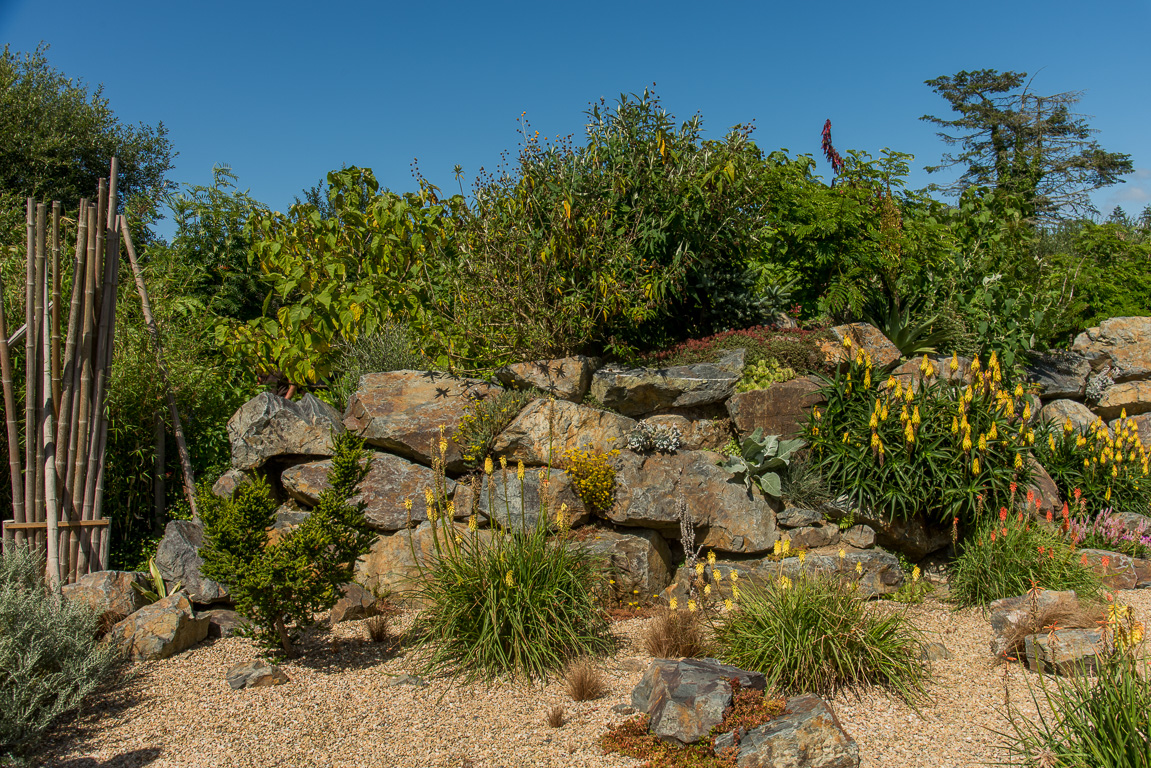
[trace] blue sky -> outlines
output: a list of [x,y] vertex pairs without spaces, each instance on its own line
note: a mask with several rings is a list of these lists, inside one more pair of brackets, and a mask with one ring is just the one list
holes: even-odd
[[164,123],[178,153],[174,180],[208,184],[213,163],[229,164],[255,197],[282,211],[304,187],[343,164],[373,167],[381,183],[397,191],[414,189],[411,160],[441,189],[456,189],[452,168],[459,163],[470,180],[482,165],[494,169],[503,150],[516,151],[521,112],[542,135],[582,134],[583,112],[591,100],[642,90],[654,82],[666,108],[682,120],[700,111],[709,136],[720,136],[733,124],[755,119],[760,147],[818,154],[822,121],[831,118],[836,147],[878,153],[884,146],[915,154],[913,187],[929,182],[922,166],[936,162],[943,148],[932,126],[916,119],[926,113],[946,115],[946,105],[922,81],[966,68],[1036,71],[1035,92],[1085,91],[1078,109],[1089,116],[1104,149],[1131,153],[1137,172],[1122,184],[1096,194],[1095,202],[1105,213],[1117,204],[1136,215],[1151,198],[1151,0],[1119,0],[1103,3],[1001,0],[958,3],[918,2],[603,2],[557,3],[461,2],[110,2],[99,5],[61,0],[0,0],[0,41],[22,51],[47,41],[53,67],[103,87],[114,109],[124,122]]

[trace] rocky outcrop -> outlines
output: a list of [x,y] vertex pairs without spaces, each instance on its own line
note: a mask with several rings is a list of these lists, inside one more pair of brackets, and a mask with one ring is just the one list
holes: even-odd
[[192,604],[184,594],[177,593],[140,609],[112,627],[107,639],[133,661],[164,659],[189,648],[207,637],[209,622],[208,617],[196,617],[193,612]]
[[701,417],[693,418],[687,414],[691,411],[685,409],[685,413],[661,414],[648,417],[644,420],[656,427],[673,427],[681,433],[680,448],[683,450],[705,450],[720,451],[732,437],[732,425],[730,420]]
[[[867,323],[859,322],[832,327],[830,331],[836,341],[822,342],[821,347],[825,361],[830,365],[846,365],[853,359],[857,350],[862,350],[870,355],[875,370],[879,371],[893,366],[902,357],[899,349],[877,328]],[[844,340],[850,340],[850,348],[844,345]]]
[[[475,509],[479,515],[479,525],[490,525],[493,518],[501,525],[519,529],[523,527],[532,528],[537,524],[541,513],[546,515],[552,529],[561,527],[557,516],[563,508],[563,525],[570,528],[581,526],[589,519],[590,515],[568,476],[562,471],[554,469],[525,469],[523,480],[519,480],[515,469],[510,467],[506,470],[497,469],[490,475],[484,475],[475,502]],[[472,487],[460,484],[455,493],[456,519],[466,519],[472,512]]]
[[1059,399],[1047,403],[1040,411],[1039,418],[1042,422],[1054,425],[1058,428],[1063,428],[1069,422],[1074,430],[1082,434],[1089,434],[1091,425],[1100,419],[1086,406],[1081,403],[1067,399]]
[[460,446],[452,439],[470,403],[475,400],[495,395],[501,389],[477,380],[452,377],[442,373],[422,371],[395,371],[367,374],[361,378],[360,386],[349,402],[344,421],[345,426],[359,435],[369,444],[428,466],[432,463],[433,456],[438,456],[440,437],[446,438],[445,462],[448,472],[463,472],[467,467]]
[[1118,552],[1096,549],[1079,549],[1078,553],[1081,559],[1101,578],[1104,588],[1109,590],[1128,589],[1134,589],[1140,580],[1132,557]]
[[847,734],[831,707],[819,696],[809,693],[786,700],[784,713],[756,727],[723,734],[716,738],[714,748],[717,753],[727,749],[734,749],[736,766],[752,768],[856,768],[861,764],[858,744]]
[[794,437],[802,431],[812,407],[822,404],[825,398],[817,392],[821,385],[815,377],[803,376],[783,382],[776,382],[765,388],[735,394],[727,402],[728,412],[739,434],[749,434],[756,429],[762,429],[764,434],[773,434],[785,437]]
[[765,690],[767,680],[763,674],[744,670],[708,659],[690,659],[676,660],[655,659],[631,695],[631,704],[637,711],[649,715],[649,731],[664,739],[688,744],[701,738],[722,722],[724,710],[732,704],[733,692],[730,680],[736,679],[742,689]]
[[1026,381],[1039,386],[1039,392],[1041,400],[1066,399],[1080,400],[1085,396],[1088,378],[1091,372],[1091,363],[1087,358],[1077,353],[1052,351],[1047,353],[1033,352],[1026,356],[1024,374]]
[[638,417],[671,408],[692,407],[721,403],[733,394],[744,367],[745,350],[741,348],[724,353],[715,363],[700,363],[662,368],[622,368],[611,367],[600,369],[593,377],[590,392],[603,405],[627,416]]
[[98,614],[125,617],[146,606],[148,601],[133,585],[146,589],[151,589],[151,583],[145,574],[136,572],[116,571],[100,571],[90,573],[81,577],[74,583],[65,585],[61,588],[62,596],[67,600],[85,604]]
[[[423,568],[429,564],[435,552],[431,524],[425,521],[415,528],[379,537],[368,554],[362,557],[356,564],[355,581],[373,594],[387,595],[411,588]],[[492,534],[490,530],[480,530],[474,534],[481,543],[489,541]],[[469,535],[466,525],[456,523],[454,530],[462,536]],[[441,526],[439,534],[442,538],[444,532]]]
[[1077,336],[1071,349],[1090,361],[1095,371],[1107,366],[1120,369],[1111,374],[1116,382],[1143,380],[1151,378],[1151,317],[1118,317],[1105,320],[1098,326],[1090,328]]
[[670,584],[673,571],[672,555],[666,541],[655,531],[644,529],[613,530],[597,528],[588,530],[589,534],[580,537],[582,544],[590,553],[603,557],[612,574],[613,594],[623,602],[631,600],[645,600],[658,595]]
[[864,525],[855,525],[843,532],[841,539],[843,543],[851,547],[858,549],[870,549],[874,547],[876,543],[876,533],[870,526]]
[[248,478],[248,474],[237,469],[229,469],[221,475],[219,479],[213,484],[212,493],[216,497],[224,499],[231,499],[234,495],[236,491]]
[[230,598],[225,586],[201,575],[203,561],[198,552],[203,542],[203,525],[197,521],[187,520],[174,520],[167,523],[164,536],[158,546],[155,558],[156,565],[166,582],[182,584],[190,599],[197,604],[209,604]]
[[1141,380],[1114,384],[1106,389],[1094,408],[1095,413],[1103,419],[1109,421],[1118,417],[1125,411],[1129,417],[1151,412],[1151,381]]
[[195,613],[197,618],[206,618],[208,622],[207,638],[222,638],[234,636],[244,623],[244,619],[238,612],[228,609],[210,609],[210,610]]
[[1051,672],[1065,675],[1080,672],[1095,673],[1098,658],[1105,650],[1101,629],[1087,629],[1060,629],[1029,635],[1024,640],[1024,651],[1029,669],[1035,672]]
[[783,538],[790,540],[790,548],[797,549],[815,549],[834,545],[839,543],[841,536],[840,528],[836,525],[816,525],[791,529],[780,533]]
[[1058,488],[1053,480],[1043,466],[1033,457],[1029,457],[1028,462],[1032,475],[1027,489],[1035,500],[1032,510],[1038,517],[1043,518],[1049,513],[1056,515],[1061,512],[1063,502],[1059,495]]
[[535,388],[560,399],[578,403],[582,400],[589,389],[595,367],[592,360],[581,355],[557,359],[520,363],[507,366],[496,371],[495,377],[507,387],[520,389]]
[[756,486],[749,490],[740,483],[734,482],[730,473],[719,466],[724,457],[713,452],[685,451],[676,454],[641,456],[626,452],[613,459],[616,470],[616,503],[603,514],[605,518],[620,525],[651,528],[679,538],[678,504],[681,498],[697,528],[696,543],[705,547],[727,552],[754,553],[769,550],[778,538],[776,527],[776,502],[763,494]]
[[334,625],[341,622],[364,619],[380,614],[383,608],[381,601],[372,593],[357,584],[346,584],[341,589],[341,596],[329,613],[329,624]]
[[268,460],[279,457],[326,457],[332,454],[332,435],[342,433],[344,429],[337,411],[309,393],[296,403],[271,393],[261,393],[243,405],[228,421],[227,430],[231,447],[233,469],[249,471],[262,467]]
[[493,443],[493,455],[505,457],[513,464],[521,460],[528,466],[557,465],[568,450],[587,449],[605,453],[609,451],[626,448],[627,437],[637,424],[635,420],[615,413],[563,401],[537,400],[525,407]]
[[1074,591],[1043,590],[1034,595],[1023,595],[995,600],[988,607],[990,624],[995,637],[992,643],[992,652],[999,656],[1007,655],[1014,651],[1012,639],[1028,628],[1033,626],[1036,614],[1046,608],[1061,602],[1075,602],[1077,598]]
[[875,532],[878,545],[889,550],[901,552],[914,561],[947,547],[951,541],[951,531],[941,526],[930,524],[918,517],[906,519],[898,518],[889,519],[879,514],[854,508],[848,499],[842,497],[823,505],[822,509],[828,519],[838,522],[847,518],[854,523],[867,525]]
[[[409,522],[419,523],[427,520],[424,491],[435,487],[434,472],[429,468],[388,453],[373,453],[369,472],[359,487],[359,493],[350,500],[354,503],[363,503],[365,516],[372,527],[381,531],[395,531],[408,527]],[[327,477],[332,467],[330,459],[291,467],[284,471],[281,477],[285,490],[294,498],[307,505],[316,505],[320,495],[327,487]],[[455,493],[456,485],[454,480],[446,478],[446,492],[449,496]],[[412,506],[410,513],[405,507],[405,500],[411,500]]]
[[258,660],[233,666],[225,674],[226,681],[232,690],[238,690],[246,688],[257,688],[283,684],[290,681],[287,675],[277,666],[269,664],[263,661]]

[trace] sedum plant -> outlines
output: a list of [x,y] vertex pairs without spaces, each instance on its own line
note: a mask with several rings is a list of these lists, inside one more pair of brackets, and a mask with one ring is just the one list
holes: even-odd
[[201,513],[204,522],[205,544],[201,550],[203,575],[225,584],[236,602],[237,610],[247,618],[248,630],[264,648],[294,657],[298,632],[315,621],[315,613],[331,608],[339,599],[341,586],[353,580],[356,560],[369,551],[376,536],[363,516],[363,504],[350,502],[369,468],[360,439],[348,432],[334,438],[334,453],[326,487],[309,517],[299,527],[275,543],[270,544],[268,531],[273,525],[277,505],[265,480],[258,478],[239,487],[233,499],[203,498]]
[[682,443],[682,432],[675,425],[655,425],[646,420],[641,420],[628,436],[628,448],[637,453],[674,453]]
[[770,496],[779,497],[782,492],[782,482],[778,470],[786,469],[795,453],[807,444],[801,439],[782,440],[776,435],[762,435],[762,429],[758,428],[740,442],[740,453],[723,462],[719,465],[741,478],[748,490],[755,484]]
[[793,380],[797,375],[794,369],[783,365],[776,359],[772,357],[764,357],[753,363],[746,365],[736,388],[739,393],[768,388],[775,383]]

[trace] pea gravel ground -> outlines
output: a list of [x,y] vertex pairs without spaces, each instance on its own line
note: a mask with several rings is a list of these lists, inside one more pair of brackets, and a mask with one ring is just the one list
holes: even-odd
[[[304,658],[282,665],[292,682],[274,687],[232,692],[223,678],[228,667],[257,657],[249,641],[233,638],[210,641],[168,660],[134,665],[132,680],[57,729],[33,758],[33,764],[61,768],[173,768],[298,766],[344,768],[510,768],[514,766],[626,768],[641,762],[601,752],[596,742],[606,726],[625,718],[611,707],[626,702],[650,661],[638,644],[648,618],[614,623],[620,651],[602,664],[611,688],[602,699],[577,704],[568,699],[559,680],[543,684],[461,685],[434,679],[425,687],[389,684],[392,677],[412,671],[410,654],[393,655],[385,646],[368,642],[364,622],[349,622],[309,634]],[[863,768],[956,768],[993,763],[1003,758],[994,730],[1004,728],[1003,710],[1005,695],[1028,710],[1028,682],[1038,678],[1014,665],[1005,669],[990,656],[991,627],[980,610],[952,611],[947,605],[931,600],[909,609],[915,624],[954,653],[951,659],[933,662],[932,702],[917,712],[878,689],[838,697],[832,702],[843,726],[859,743]],[[1151,590],[1118,593],[1143,621],[1151,617]],[[555,730],[545,723],[546,712],[556,704],[564,707],[567,723]]]

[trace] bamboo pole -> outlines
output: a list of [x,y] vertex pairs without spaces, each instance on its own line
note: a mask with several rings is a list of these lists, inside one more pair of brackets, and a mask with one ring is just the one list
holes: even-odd
[[[24,451],[25,455],[24,466],[29,473],[24,479],[24,503],[27,522],[37,522],[35,514],[35,426],[36,422],[35,407],[36,398],[35,355],[34,335],[32,329],[34,325],[35,243],[34,202],[32,198],[28,198],[26,212],[26,258],[25,324],[27,329],[25,336],[25,440]],[[37,542],[36,533],[31,533],[32,542]]]
[[[83,298],[86,257],[88,201],[82,198],[77,218],[77,238],[73,264],[72,291],[68,317],[63,361],[61,405],[57,428],[56,467],[61,486],[58,493],[62,507],[61,519],[78,520],[71,503],[71,478],[69,459],[74,450],[73,438],[76,427],[76,410],[74,405],[77,375],[76,357]],[[68,531],[69,560],[75,579],[81,575],[76,570],[80,535],[77,529],[71,527]]]
[[51,275],[51,386],[53,405],[56,415],[60,412],[62,393],[61,334],[61,298],[62,287],[60,269],[60,256],[61,246],[60,235],[61,203],[55,200],[52,204],[52,252]]
[[[44,484],[43,492],[47,550],[46,581],[51,590],[60,587],[61,571],[68,572],[68,551],[65,547],[63,562],[60,556],[60,530],[57,526],[58,514],[56,499],[56,485],[53,398],[53,361],[51,357],[50,318],[46,300],[42,304],[41,330],[42,376],[42,426],[41,433],[43,464],[42,473]],[[39,290],[46,295],[48,290],[48,277],[45,273]]]
[[[35,479],[35,522],[46,522],[44,478],[43,413],[42,381],[41,368],[43,361],[41,341],[46,332],[43,322],[46,298],[45,294],[47,258],[47,206],[41,203],[36,205],[35,240],[35,292],[34,325],[29,327],[29,337],[32,341],[35,353],[26,363],[33,368],[35,387],[26,397],[35,397],[35,432],[26,435],[26,439],[35,441],[35,464],[27,469]],[[47,530],[40,539],[38,546],[46,546]]]
[[[20,455],[19,431],[17,421],[13,376],[10,351],[8,344],[3,290],[3,285],[0,281],[0,387],[2,385],[6,420],[10,481],[12,496],[13,518],[14,523],[25,523],[24,493]],[[6,530],[4,534],[5,549],[24,541],[25,535],[23,531]]]
[[[76,395],[77,426],[74,436],[75,453],[74,460],[70,462],[73,477],[71,495],[74,512],[81,520],[84,500],[89,438],[89,427],[91,412],[91,394],[93,374],[93,342],[95,326],[95,303],[96,261],[99,213],[98,206],[89,206],[88,217],[88,256],[86,268],[83,318],[78,370],[79,380]],[[82,537],[77,558],[77,573],[86,573],[90,550],[90,539]]]
[[[106,342],[103,364],[103,375],[99,381],[103,383],[103,390],[98,389],[99,417],[97,421],[96,448],[97,473],[94,481],[92,511],[89,520],[102,520],[102,511],[109,418],[107,412],[107,389],[110,379],[115,347],[115,322],[117,309],[116,302],[119,272],[119,216],[112,219],[107,232],[108,244],[107,251],[108,265],[105,273],[109,280],[105,296],[112,296],[107,302],[107,325],[102,334]],[[100,553],[99,569],[106,567],[110,542],[110,529],[101,527],[92,529],[91,535],[100,543],[95,549]],[[113,177],[116,169],[116,161],[114,157],[113,162]],[[114,210],[114,199],[111,200],[109,210]]]
[[193,471],[176,402],[164,360],[162,345],[158,328],[153,315],[147,290],[130,235],[124,219],[120,216],[120,226],[129,263],[141,301],[142,309],[146,325],[156,351],[159,376],[165,391],[169,413],[176,439],[179,458],[183,476],[183,490],[194,519],[199,519],[195,496],[195,484]]

